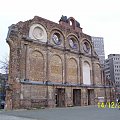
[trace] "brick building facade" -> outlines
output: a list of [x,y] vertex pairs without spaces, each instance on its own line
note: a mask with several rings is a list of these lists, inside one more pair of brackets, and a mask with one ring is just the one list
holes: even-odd
[[95,52],[91,40],[91,36],[83,33],[79,23],[73,17],[67,18],[66,16],[62,16],[58,24],[48,20],[42,18],[37,16],[32,19],[24,22],[18,22],[17,24],[9,26],[9,33],[8,31],[7,41],[10,47],[10,58],[9,75],[7,89],[7,93],[6,101],[8,110],[9,109],[30,108],[46,106],[44,107],[56,107],[79,106],[92,105],[97,104],[99,97],[104,97],[108,101],[110,101],[111,89],[109,86],[104,85],[105,81],[103,80],[102,73],[98,57]]

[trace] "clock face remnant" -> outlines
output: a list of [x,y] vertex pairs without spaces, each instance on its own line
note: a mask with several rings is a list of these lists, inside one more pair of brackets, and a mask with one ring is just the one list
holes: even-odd
[[61,43],[60,35],[58,33],[54,33],[52,36],[52,39],[56,45],[60,45]]
[[77,49],[77,45],[75,40],[71,38],[69,40],[69,44],[71,48],[76,49]]
[[33,31],[33,35],[35,39],[42,39],[44,34],[43,30],[39,27],[35,27]]
[[31,38],[33,40],[40,42],[47,42],[47,32],[45,28],[40,24],[33,24],[30,26],[29,33],[29,38]]
[[90,49],[90,45],[86,42],[84,42],[83,45],[83,50],[87,53],[89,53]]

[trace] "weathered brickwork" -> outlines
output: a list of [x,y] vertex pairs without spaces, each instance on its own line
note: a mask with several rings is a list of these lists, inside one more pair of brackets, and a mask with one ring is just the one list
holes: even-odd
[[91,39],[91,36],[83,33],[79,23],[72,17],[68,18],[64,16],[62,16],[58,24],[42,18],[37,16],[32,19],[24,22],[20,22],[16,24],[9,27],[9,33],[8,31],[7,41],[10,47],[10,57],[9,76],[7,94],[6,100],[7,106],[6,104],[7,109],[31,108],[38,107],[36,108],[43,107],[58,107],[77,106],[92,105],[97,104],[99,97],[102,97],[109,101],[111,96],[111,88],[109,86],[105,86],[105,81],[103,80],[101,68],[97,55],[94,50]]

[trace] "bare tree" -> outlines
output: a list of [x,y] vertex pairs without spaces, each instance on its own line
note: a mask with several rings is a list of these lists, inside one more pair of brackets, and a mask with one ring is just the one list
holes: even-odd
[[0,67],[1,71],[5,73],[6,74],[8,74],[9,64],[9,62],[8,57],[5,57],[4,60],[0,60]]

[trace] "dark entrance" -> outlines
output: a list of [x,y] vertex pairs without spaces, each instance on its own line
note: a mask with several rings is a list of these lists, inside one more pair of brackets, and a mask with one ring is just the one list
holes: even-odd
[[56,102],[56,107],[64,107],[65,105],[65,89],[63,88],[58,88],[57,87],[55,96]]
[[76,106],[80,106],[81,104],[81,90],[79,89],[73,89],[73,105]]
[[92,89],[88,89],[88,105],[93,105],[94,101],[94,90]]

